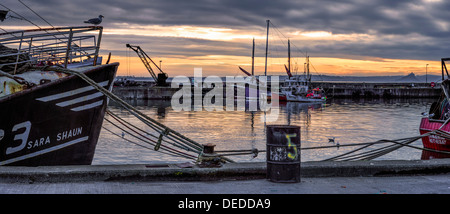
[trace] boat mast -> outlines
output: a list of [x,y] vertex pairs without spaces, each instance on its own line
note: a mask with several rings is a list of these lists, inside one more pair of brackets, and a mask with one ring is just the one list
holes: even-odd
[[290,73],[291,71],[291,66],[290,51],[290,41],[288,38],[288,69]]
[[265,21],[267,22],[267,31],[266,40],[266,44],[265,59],[265,76],[267,76],[267,64],[268,48],[268,44],[269,28],[269,24],[270,20]]
[[307,56],[307,69],[306,67],[307,72],[308,86],[308,88],[310,88],[311,78],[309,70],[309,56]]
[[252,56],[252,68],[251,73],[253,77],[254,74],[254,60],[255,46],[255,40],[253,37],[253,41]]

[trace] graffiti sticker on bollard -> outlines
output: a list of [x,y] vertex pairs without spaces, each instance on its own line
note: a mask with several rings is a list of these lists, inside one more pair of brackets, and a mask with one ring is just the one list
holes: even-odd
[[267,179],[274,182],[300,182],[300,126],[276,125],[267,125]]

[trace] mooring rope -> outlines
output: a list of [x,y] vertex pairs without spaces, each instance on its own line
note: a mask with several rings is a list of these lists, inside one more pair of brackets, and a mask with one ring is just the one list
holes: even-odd
[[[120,118],[114,115],[108,110],[107,109],[107,113],[118,122],[124,126],[129,130],[140,136],[141,137],[139,137],[135,135],[106,118],[104,119],[119,129],[136,138],[153,146],[154,146],[153,150],[159,150],[154,148],[158,145],[158,141],[150,138],[141,133],[137,132],[139,131],[143,132],[148,135],[153,137],[158,138],[158,137],[135,126],[130,123],[124,123],[123,119]],[[176,154],[182,154],[183,156],[190,157],[195,157],[195,156],[185,153],[175,149],[169,147],[165,145],[161,145],[160,148],[164,150],[171,151]],[[181,146],[165,140],[164,141],[168,143],[184,149],[188,151],[193,151],[197,153],[197,154],[201,153],[197,150],[193,150],[185,146]],[[134,126],[132,127],[129,126]]]
[[131,113],[136,116],[142,121],[149,125],[153,128],[158,131],[162,131],[166,129],[175,136],[180,139],[182,139],[194,145],[198,146],[199,149],[203,146],[173,130],[166,126],[151,118],[124,101],[106,89],[99,85],[94,81],[88,77],[83,73],[76,71],[59,67],[51,66],[49,67],[45,67],[44,70],[50,71],[62,72],[67,74],[76,75],[82,79],[109,98],[119,104]]
[[[160,145],[163,141],[167,142],[164,138],[169,139],[177,143],[171,145],[175,145],[180,148],[187,149],[189,151],[195,152],[198,156],[198,160],[206,159],[211,156],[203,153],[203,146],[168,127],[151,118],[124,101],[112,93],[108,90],[99,85],[94,81],[88,77],[83,73],[76,71],[60,67],[54,66],[47,66],[45,67],[34,67],[37,69],[48,71],[52,71],[64,73],[77,76],[86,82],[100,92],[115,102],[121,105],[125,109],[142,122],[160,134],[155,144],[153,144],[157,150],[162,147],[168,150],[167,146]],[[186,154],[177,150],[173,149],[169,149],[176,154],[192,158],[192,155]],[[234,161],[222,156],[217,156],[225,161],[234,162]],[[106,111],[111,115],[114,114],[110,111]],[[142,138],[137,138],[144,141],[146,141]],[[127,133],[131,135],[131,131]],[[150,141],[153,143],[155,143],[154,141]]]
[[[181,157],[195,160],[198,158],[194,157],[194,158],[177,154],[172,153],[163,151],[158,151],[161,153],[169,155]],[[127,141],[129,141],[128,142],[149,150],[153,150],[153,148],[142,145],[126,138],[122,138]],[[118,137],[122,137],[120,135],[105,127],[101,127],[104,129],[114,135]]]
[[[371,160],[389,153],[405,146],[408,147],[421,150],[450,155],[450,151],[443,151],[409,145],[410,144],[422,138],[427,137],[431,135],[435,135],[446,139],[450,139],[450,133],[449,133],[440,129],[448,123],[450,119],[447,119],[444,123],[439,129],[428,132],[419,136],[394,140],[380,140],[375,142],[343,145],[329,146],[320,147],[321,148],[327,148],[345,146],[352,146],[363,145],[363,146],[354,150],[336,156],[331,158],[324,159],[323,161],[340,161],[363,160]],[[387,146],[380,148],[356,154],[355,153],[370,146],[383,143],[392,143],[392,145]],[[301,148],[304,149],[314,149],[313,147],[308,148]],[[315,149],[320,148],[315,146]]]

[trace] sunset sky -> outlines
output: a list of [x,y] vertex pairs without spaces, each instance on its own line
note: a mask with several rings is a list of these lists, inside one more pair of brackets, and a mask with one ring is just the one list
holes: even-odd
[[[312,74],[365,76],[384,75],[406,75],[413,72],[417,75],[424,75],[428,63],[428,74],[440,74],[440,57],[450,57],[450,1],[438,0],[414,0],[408,1],[372,0],[322,1],[286,0],[282,1],[268,0],[230,0],[226,1],[210,0],[195,1],[177,0],[76,0],[21,0],[54,26],[81,26],[85,20],[103,15],[104,35],[102,39],[102,56],[112,52],[112,61],[121,62],[118,75],[150,76],[142,63],[134,52],[126,48],[125,44],[139,45],[157,63],[162,62],[162,69],[172,77],[178,75],[193,76],[194,68],[201,67],[204,75],[242,75],[237,66],[251,70],[252,38],[256,40],[255,75],[264,74],[264,62],[266,31],[266,20],[270,20],[268,74],[286,75],[283,65],[287,63],[287,39],[291,40],[292,66],[302,73],[306,54],[310,56]],[[42,27],[50,26],[34,14],[17,0],[2,0],[1,4],[23,16]],[[5,30],[37,28],[25,21],[10,18],[0,23],[0,27]],[[0,5],[0,10],[7,9]]]

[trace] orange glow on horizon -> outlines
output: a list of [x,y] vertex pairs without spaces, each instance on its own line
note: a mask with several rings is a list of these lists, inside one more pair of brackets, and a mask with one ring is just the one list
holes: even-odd
[[[407,75],[412,72],[418,75],[426,75],[426,66],[428,63],[427,72],[429,74],[440,75],[440,61],[411,60],[401,59],[382,59],[364,60],[333,58],[320,58],[310,57],[310,72],[314,75],[356,76],[378,76],[383,75],[387,76],[402,75]],[[245,75],[239,70],[238,66],[242,67],[249,72],[251,72],[251,58],[244,56],[210,55],[203,56],[176,58],[177,57],[165,58],[152,58],[155,63],[159,64],[161,59],[162,70],[172,77],[179,75],[188,76],[193,76],[194,72],[194,68],[202,68],[203,76],[213,75],[220,76],[230,76]],[[112,55],[111,62],[120,62],[117,76],[124,76],[128,75],[144,77],[150,77],[149,73],[139,58],[134,56],[132,57],[116,56]],[[284,68],[284,64],[287,64],[287,59],[268,59],[268,75],[287,75]],[[255,60],[255,75],[264,75],[264,57],[257,57]],[[304,72],[302,59],[297,64],[298,69],[295,70],[294,62],[291,63],[293,75],[297,71],[299,75]],[[154,67],[154,73],[160,72]]]

